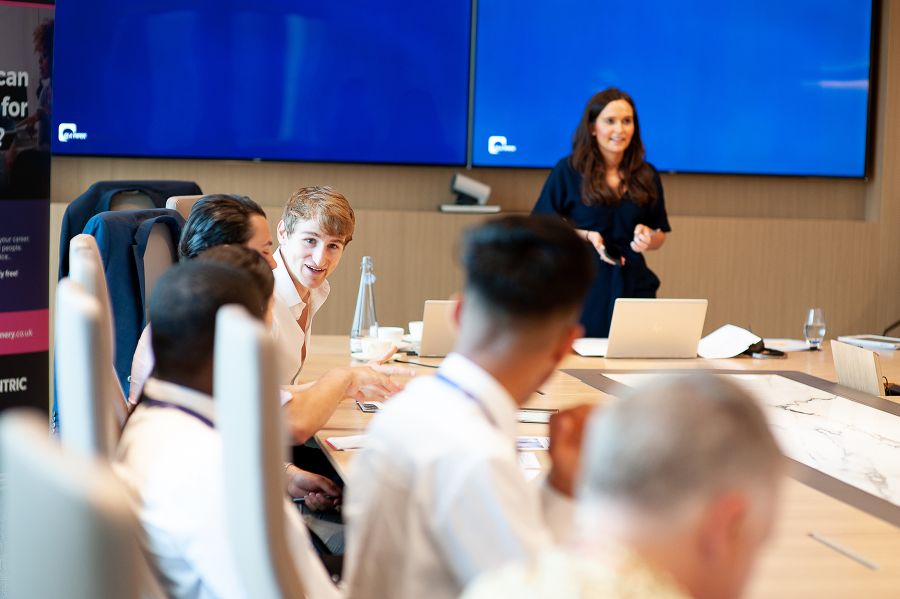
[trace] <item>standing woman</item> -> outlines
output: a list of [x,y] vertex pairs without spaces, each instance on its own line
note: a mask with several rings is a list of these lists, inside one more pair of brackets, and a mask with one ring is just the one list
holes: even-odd
[[586,299],[581,320],[587,337],[608,337],[614,302],[619,297],[654,298],[661,282],[647,266],[643,255],[645,251],[659,249],[671,229],[668,222],[660,177],[655,168],[645,160],[637,113],[631,96],[617,89],[609,87],[590,98],[574,137],[572,154],[558,162],[546,181],[532,213],[554,213],[566,219],[597,250],[598,274]]

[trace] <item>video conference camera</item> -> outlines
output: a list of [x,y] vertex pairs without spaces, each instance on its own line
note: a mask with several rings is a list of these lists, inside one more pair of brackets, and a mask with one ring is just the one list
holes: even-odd
[[487,203],[491,193],[491,188],[487,185],[465,176],[461,174],[456,173],[451,180],[451,191],[456,194],[456,203],[459,205],[483,205]]

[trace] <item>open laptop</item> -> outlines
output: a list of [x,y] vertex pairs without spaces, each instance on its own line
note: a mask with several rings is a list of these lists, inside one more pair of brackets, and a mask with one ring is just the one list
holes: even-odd
[[584,338],[576,340],[572,347],[581,355],[614,358],[695,358],[702,333],[708,302],[704,299],[646,299],[620,298],[616,300],[608,339]]
[[418,353],[422,357],[444,357],[452,350],[456,342],[457,334],[456,328],[453,322],[453,312],[457,303],[457,300],[426,300],[424,308],[422,336]]

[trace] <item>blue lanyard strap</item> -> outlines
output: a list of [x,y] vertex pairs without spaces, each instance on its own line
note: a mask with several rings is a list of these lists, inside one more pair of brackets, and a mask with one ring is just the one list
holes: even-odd
[[170,402],[154,399],[144,396],[140,403],[148,407],[158,407],[175,409],[196,418],[211,428],[215,428],[213,422],[208,418],[184,406]]
[[496,422],[481,400],[456,382],[447,377],[444,373],[439,371],[435,376],[436,379],[453,388],[459,392],[468,399],[475,403],[492,426],[499,428]]

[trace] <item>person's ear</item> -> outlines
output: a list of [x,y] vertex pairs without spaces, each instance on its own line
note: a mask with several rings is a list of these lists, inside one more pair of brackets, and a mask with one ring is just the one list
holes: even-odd
[[574,341],[584,335],[584,327],[579,323],[575,323],[568,326],[559,337],[550,357],[558,364],[572,352],[572,345]]
[[287,241],[288,235],[285,224],[283,220],[279,220],[276,229],[276,234],[279,245],[286,245]]
[[464,301],[464,297],[462,292],[453,293],[449,299],[457,302],[451,314],[451,319],[454,326],[457,330],[460,328],[461,317]]
[[719,568],[733,560],[740,551],[740,545],[745,542],[749,505],[747,495],[732,489],[716,496],[708,505],[701,517],[698,527],[698,542],[701,555],[708,568]]

